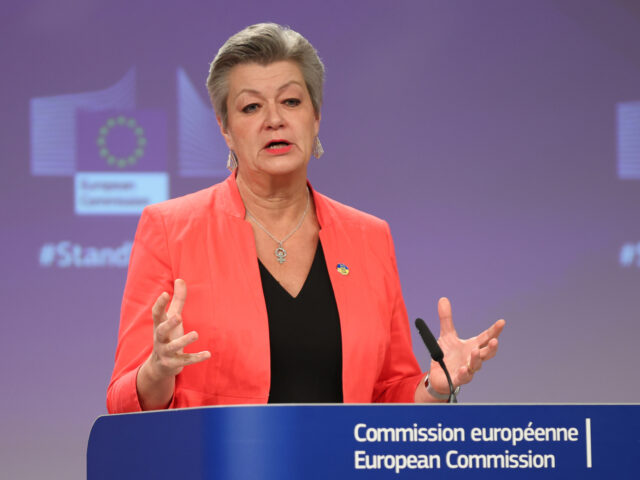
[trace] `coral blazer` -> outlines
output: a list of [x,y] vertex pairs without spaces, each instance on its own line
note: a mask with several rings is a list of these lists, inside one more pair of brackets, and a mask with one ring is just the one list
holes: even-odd
[[[163,290],[172,293],[174,279],[183,278],[187,286],[187,297],[183,312],[184,331],[197,330],[200,339],[184,351],[210,350],[212,357],[208,360],[185,368],[177,377],[171,408],[226,404],[263,404],[268,401],[270,384],[269,328],[252,228],[245,218],[245,210],[233,174],[226,181],[195,193],[144,208],[136,233],[123,299],[114,370],[107,394],[107,408],[110,413],[141,411],[136,388],[137,371],[152,351],[153,325],[151,307]],[[423,375],[412,351],[408,318],[402,296],[391,235],[386,222],[336,202],[312,190],[324,253],[340,316],[343,365],[343,394],[345,403],[394,402],[413,402],[416,388]],[[347,265],[349,274],[338,271],[337,264]]]

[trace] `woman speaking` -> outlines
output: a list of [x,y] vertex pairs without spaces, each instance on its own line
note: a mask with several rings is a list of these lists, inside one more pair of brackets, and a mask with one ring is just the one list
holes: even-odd
[[[233,172],[224,182],[192,194],[145,208],[135,236],[123,300],[115,367],[106,398],[110,413],[207,405],[327,402],[438,402],[448,398],[449,386],[444,373],[435,361],[425,377],[412,352],[408,318],[402,296],[391,235],[385,222],[320,195],[307,181],[307,167],[311,156],[318,158],[324,153],[318,137],[321,115],[324,68],[314,48],[303,36],[288,28],[269,23],[251,26],[232,36],[219,51],[211,65],[207,85],[220,128],[229,149],[228,167]],[[469,382],[482,363],[495,355],[504,321],[500,320],[475,338],[460,340],[453,326],[449,302],[442,298],[438,305],[441,324],[440,342],[455,387]]]

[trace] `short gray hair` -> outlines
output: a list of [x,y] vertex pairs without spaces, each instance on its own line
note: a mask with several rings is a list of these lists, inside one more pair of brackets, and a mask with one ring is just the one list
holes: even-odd
[[301,35],[288,27],[272,23],[261,23],[247,27],[229,38],[219,50],[215,58],[212,62],[206,84],[212,104],[216,114],[221,120],[223,127],[226,128],[228,117],[227,101],[229,91],[228,78],[230,70],[238,64],[255,63],[266,65],[278,61],[293,61],[297,63],[304,78],[316,115],[319,115],[322,104],[324,76],[325,68],[314,47]]

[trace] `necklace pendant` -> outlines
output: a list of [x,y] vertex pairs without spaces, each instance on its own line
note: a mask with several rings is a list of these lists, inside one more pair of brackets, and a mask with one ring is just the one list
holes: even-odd
[[275,256],[276,256],[279,263],[281,264],[285,262],[287,254],[286,250],[281,246],[279,246],[275,251]]

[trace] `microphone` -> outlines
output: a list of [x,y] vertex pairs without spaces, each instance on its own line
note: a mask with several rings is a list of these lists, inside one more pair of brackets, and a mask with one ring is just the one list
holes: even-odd
[[423,319],[418,318],[414,321],[416,326],[422,339],[430,354],[432,359],[438,363],[442,368],[446,376],[449,386],[450,391],[448,403],[457,403],[457,398],[450,375],[443,359],[444,358],[444,354],[437,341]]

